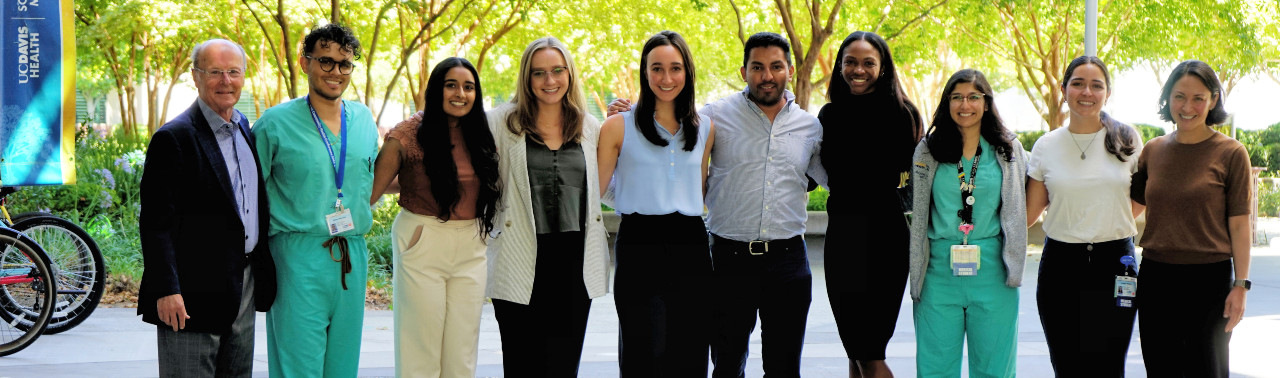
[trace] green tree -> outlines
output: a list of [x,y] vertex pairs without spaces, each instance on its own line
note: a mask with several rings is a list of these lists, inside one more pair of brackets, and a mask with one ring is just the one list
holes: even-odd
[[75,14],[77,25],[77,55],[97,57],[101,59],[87,58],[83,62],[95,65],[110,78],[121,113],[121,118],[126,136],[133,136],[138,126],[135,107],[136,83],[141,75],[141,51],[150,47],[144,43],[147,30],[143,24],[145,5],[141,2],[126,0],[94,0],[76,2]]

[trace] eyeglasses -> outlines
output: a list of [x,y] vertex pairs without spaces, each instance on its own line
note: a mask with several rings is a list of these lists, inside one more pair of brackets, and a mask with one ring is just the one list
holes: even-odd
[[983,94],[971,94],[967,95],[953,94],[949,96],[951,104],[959,104],[967,102],[982,103],[983,99],[986,96]]
[[340,74],[346,75],[350,75],[355,68],[355,64],[348,60],[346,60],[339,62],[327,57],[316,58],[309,55],[303,56],[308,59],[313,60],[320,64],[321,69],[326,72],[332,72],[336,66],[338,69]]
[[221,70],[217,69],[211,70],[206,70],[193,66],[192,69],[203,73],[209,75],[217,77],[221,77],[225,74],[227,76],[231,79],[239,79],[244,77],[244,71],[240,69]]
[[550,71],[544,70],[535,70],[531,72],[532,78],[537,79],[543,79],[548,77],[548,73],[556,78],[563,78],[567,73],[567,67],[562,66],[553,67]]

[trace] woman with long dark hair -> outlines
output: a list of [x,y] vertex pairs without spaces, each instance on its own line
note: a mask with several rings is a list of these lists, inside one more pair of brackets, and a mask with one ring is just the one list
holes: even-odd
[[1136,312],[1131,293],[1117,300],[1117,283],[1137,278],[1126,262],[1132,262],[1134,251],[1133,237],[1136,233],[1134,217],[1143,209],[1129,199],[1130,183],[1142,145],[1136,129],[1116,120],[1102,110],[1111,93],[1111,80],[1105,64],[1095,56],[1082,56],[1073,60],[1066,69],[1061,85],[1070,114],[1068,125],[1049,132],[1037,140],[1029,157],[1027,192],[1028,227],[1049,207],[1041,227],[1046,234],[1037,283],[1037,304],[1055,374],[1060,377],[1122,377]]
[[591,300],[607,293],[610,262],[600,204],[596,146],[599,136],[599,121],[588,114],[575,63],[566,46],[551,36],[530,42],[520,61],[516,93],[512,101],[488,112],[489,124],[499,150],[499,173],[504,190],[500,199],[496,238],[489,244],[490,270],[487,294],[492,300],[501,335],[504,371],[510,376],[559,377],[577,376]]
[[397,125],[389,132],[377,158],[371,204],[381,196],[393,179],[399,177],[401,210],[392,226],[396,376],[471,376],[475,375],[480,316],[483,304],[487,269],[485,252],[487,236],[494,227],[495,204],[499,195],[497,151],[481,103],[483,94],[476,70],[467,59],[452,57],[437,64],[431,73],[425,93],[425,109]]
[[679,377],[706,376],[709,346],[710,310],[708,298],[712,265],[705,224],[702,219],[704,186],[714,132],[710,118],[696,111],[695,85],[696,73],[688,45],[678,33],[663,30],[648,39],[641,52],[640,96],[634,111],[613,115],[603,123],[598,150],[600,176],[606,183],[612,179],[613,206],[622,217],[616,242],[617,272],[614,283],[614,296],[619,318],[619,366],[622,377]]
[[1242,320],[1247,292],[1251,287],[1249,276],[1251,237],[1250,225],[1251,167],[1248,152],[1240,142],[1211,128],[1227,121],[1222,86],[1212,68],[1204,62],[1189,59],[1175,67],[1168,77],[1159,100],[1161,118],[1177,125],[1171,134],[1150,140],[1139,157],[1131,188],[1131,198],[1147,207],[1147,220],[1141,242],[1143,252],[1137,297],[1139,324],[1144,362],[1149,375],[1155,377],[1226,377],[1229,373],[1229,342],[1233,328]]
[[[874,32],[857,31],[846,37],[838,50],[829,85],[828,96],[831,102],[823,107],[818,116],[824,129],[821,153],[831,189],[827,204],[829,219],[824,260],[827,290],[838,329],[850,362],[850,375],[854,377],[893,377],[884,360],[887,345],[894,332],[907,277],[909,231],[897,191],[902,173],[910,171],[911,157],[922,130],[918,110],[906,97],[898,81],[892,56],[886,42]],[[861,159],[862,150],[846,148],[860,141],[872,141],[881,148],[873,164],[848,164]]]
[[964,69],[952,75],[945,87],[928,135],[918,144],[913,160],[913,221],[911,225],[910,278],[917,346],[917,372],[921,377],[960,376],[963,345],[968,344],[970,376],[1010,377],[1015,374],[1018,304],[1026,251],[1026,166],[1024,151],[1015,136],[1004,126],[994,105],[991,86],[980,70]]

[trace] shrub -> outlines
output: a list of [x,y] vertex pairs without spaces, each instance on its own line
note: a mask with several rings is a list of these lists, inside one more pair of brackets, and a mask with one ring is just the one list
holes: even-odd
[[1018,139],[1025,151],[1030,151],[1034,145],[1036,141],[1046,133],[1045,131],[1022,131],[1018,132],[1017,131]]
[[1144,144],[1153,138],[1165,135],[1166,132],[1164,128],[1147,124],[1136,123],[1131,125],[1135,127],[1141,136]]
[[391,233],[394,220],[401,209],[398,203],[399,194],[390,194],[385,196],[372,208],[373,222],[370,232],[366,236],[366,241],[369,252],[368,277],[369,286],[387,290],[390,294],[393,266],[392,237]]
[[830,193],[825,188],[819,187],[818,188],[808,193],[808,198],[807,211],[826,211],[826,203]]
[[1261,179],[1257,189],[1258,201],[1258,216],[1276,217],[1280,213],[1280,186],[1272,179]]

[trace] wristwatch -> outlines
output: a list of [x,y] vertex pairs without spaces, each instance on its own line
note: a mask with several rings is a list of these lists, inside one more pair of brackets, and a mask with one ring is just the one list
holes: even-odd
[[1238,279],[1233,281],[1233,287],[1243,287],[1248,292],[1251,288],[1251,281],[1247,279]]

